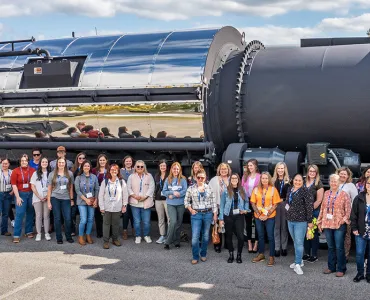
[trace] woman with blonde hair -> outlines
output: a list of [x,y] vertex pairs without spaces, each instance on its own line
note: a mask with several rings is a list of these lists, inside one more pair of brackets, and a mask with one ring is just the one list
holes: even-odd
[[182,174],[182,169],[180,163],[174,162],[171,166],[169,175],[165,181],[162,192],[166,199],[167,206],[169,218],[169,222],[167,236],[165,244],[164,249],[169,250],[173,242],[176,248],[180,248],[180,235],[184,212],[185,211],[184,200],[187,188],[187,183],[186,179]]
[[188,186],[190,186],[196,184],[197,182],[196,174],[201,170],[204,170],[202,163],[200,161],[196,161],[192,164],[191,171],[191,175],[188,179]]
[[[307,169],[307,173],[305,182],[305,186],[311,194],[313,198],[314,203],[313,218],[317,219],[319,215],[324,193],[324,188],[322,183],[320,179],[319,169],[317,165],[309,165]],[[304,249],[305,253],[303,256],[303,261],[307,261],[313,263],[318,260],[319,238],[319,234],[318,230],[315,230],[313,239],[307,240],[309,239],[305,238],[304,245]]]
[[273,176],[272,181],[276,189],[278,190],[280,198],[282,202],[278,204],[276,209],[275,226],[274,234],[275,244],[275,257],[283,256],[287,256],[288,234],[288,229],[286,215],[286,208],[285,210],[287,192],[290,186],[290,181],[287,166],[284,162],[278,162],[275,167]]
[[269,256],[268,267],[274,266],[275,262],[274,258],[275,250],[274,229],[275,225],[276,207],[281,201],[278,190],[273,186],[271,175],[267,172],[262,172],[260,182],[257,187],[253,190],[250,201],[253,208],[259,240],[258,249],[259,254],[251,261],[254,263],[264,261],[265,259],[264,251],[265,247],[265,239],[264,241],[265,232],[264,228],[266,228],[269,244]]
[[[214,177],[210,180],[209,185],[213,191],[214,193],[216,203],[219,208],[221,200],[221,199],[224,193],[226,193],[230,181],[230,177],[232,173],[231,168],[227,163],[222,163],[218,165],[216,176]],[[217,253],[221,253],[222,241],[222,234],[220,233],[219,235],[220,239],[220,243],[218,244],[214,244],[214,248]]]
[[155,183],[153,178],[151,174],[147,172],[146,164],[141,160],[137,160],[134,167],[134,173],[128,177],[127,186],[129,198],[129,203],[131,206],[133,217],[135,232],[135,243],[137,244],[141,243],[141,223],[143,223],[143,228],[144,240],[148,243],[152,242],[150,235],[151,208],[154,204],[153,198],[155,189]]
[[[251,159],[246,162],[243,168],[242,184],[250,200],[252,192],[257,186],[260,182],[260,173],[258,167],[258,161],[255,159]],[[254,218],[253,217],[253,213],[247,213],[245,216],[246,229],[248,245],[248,253],[257,253],[258,245],[258,234],[256,229],[255,231],[255,243],[253,247],[252,234],[252,226]]]

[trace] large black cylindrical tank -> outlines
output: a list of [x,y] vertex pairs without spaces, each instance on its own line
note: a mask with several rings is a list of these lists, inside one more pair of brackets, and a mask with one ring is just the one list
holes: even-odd
[[[240,53],[230,58],[212,83],[210,91],[214,91],[217,79],[219,96],[210,94],[209,103],[216,99],[220,105],[218,119],[213,127],[219,127],[223,133],[222,140],[217,142],[223,147],[232,142],[239,142],[243,140],[251,147],[279,147],[286,151],[297,149],[304,149],[307,143],[321,141],[331,143],[331,147],[337,147],[350,149],[368,157],[370,156],[370,141],[367,137],[370,125],[370,78],[370,44],[354,45],[302,48],[263,49],[247,53]],[[237,79],[241,72],[240,63],[243,59],[247,62],[244,67],[244,72],[241,91],[235,84],[235,75]],[[230,114],[236,116],[241,109],[242,123],[238,130],[237,118],[231,118]],[[237,105],[239,96],[242,103],[241,108]],[[242,134],[236,135],[242,129]]]

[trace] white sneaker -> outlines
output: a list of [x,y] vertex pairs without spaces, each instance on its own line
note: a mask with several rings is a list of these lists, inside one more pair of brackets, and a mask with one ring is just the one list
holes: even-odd
[[138,244],[140,244],[141,243],[141,239],[143,238],[140,237],[136,237],[135,239],[135,243]]
[[158,244],[163,244],[165,240],[165,236],[160,236],[160,238],[155,242]]
[[11,225],[14,229],[15,224],[15,220],[12,220],[11,223]]
[[151,237],[149,236],[145,236],[144,239],[146,242],[147,243],[152,243]]
[[[294,269],[296,265],[295,263],[292,263],[290,266],[291,269]],[[302,260],[302,264],[301,262],[300,267],[304,267],[304,263]]]
[[35,241],[36,240],[37,241],[41,241],[41,234],[37,234],[36,237]]
[[51,237],[49,233],[45,233],[45,238],[48,242],[49,241],[51,240]]
[[296,264],[294,268],[294,272],[295,270],[296,274],[301,275],[303,275],[303,272],[300,265],[298,264]]

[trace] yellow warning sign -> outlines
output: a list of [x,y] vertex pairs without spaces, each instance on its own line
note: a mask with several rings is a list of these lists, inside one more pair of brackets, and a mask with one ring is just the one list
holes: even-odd
[[35,67],[34,70],[34,74],[42,74],[42,67]]
[[326,154],[324,153],[323,153],[319,155],[321,156],[320,157],[324,158],[325,159],[326,158]]

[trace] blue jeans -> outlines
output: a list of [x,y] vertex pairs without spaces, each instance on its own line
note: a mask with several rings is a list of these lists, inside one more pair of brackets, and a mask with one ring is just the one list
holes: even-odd
[[328,269],[335,273],[335,271],[346,273],[346,261],[344,245],[344,237],[345,239],[347,225],[343,224],[337,229],[324,229],[324,231],[328,246]]
[[84,235],[85,227],[86,225],[86,234],[89,235],[91,234],[94,222],[94,217],[95,209],[93,206],[83,205],[79,205],[78,208],[80,215],[79,232],[79,236],[83,236]]
[[365,252],[367,246],[368,254],[368,261],[367,266],[366,275],[370,276],[370,265],[369,261],[370,257],[370,240],[366,239],[365,240],[362,236],[358,235],[359,236],[355,236],[356,246],[356,258],[357,270],[358,274],[363,275],[364,275],[364,266]]
[[255,221],[258,234],[258,251],[260,254],[264,254],[265,249],[264,228],[266,227],[267,234],[269,243],[269,255],[273,257],[275,253],[275,245],[274,234],[275,222],[275,218],[270,218],[265,221],[262,221],[256,218]]
[[306,235],[308,223],[306,222],[294,222],[288,221],[288,226],[289,232],[292,238],[294,243],[295,255],[295,264],[301,264],[302,262],[303,253],[304,247],[304,243]]
[[24,216],[26,215],[25,233],[28,234],[33,233],[33,225],[35,212],[33,207],[32,204],[32,197],[33,193],[31,192],[19,192],[19,195],[23,202],[21,206],[15,205],[16,211],[15,221],[14,232],[14,238],[20,238],[22,231],[22,224]]
[[63,240],[62,234],[61,221],[61,217],[63,213],[64,223],[65,235],[67,240],[72,239],[71,232],[71,204],[70,200],[64,200],[52,197],[51,200],[52,208],[54,216],[54,225],[56,234],[56,238],[58,242]]
[[141,221],[143,224],[143,229],[144,237],[146,236],[150,236],[150,232],[151,226],[150,222],[151,220],[151,208],[144,209],[144,208],[137,207],[131,206],[131,209],[133,217],[135,233],[136,237],[140,237],[141,235]]
[[11,194],[8,192],[0,192],[0,212],[2,216],[1,225],[1,233],[2,235],[8,232],[8,216],[10,207],[13,199],[13,195],[9,195]]
[[[210,228],[213,218],[213,212],[199,212],[196,214],[191,216],[192,240],[192,254],[194,260],[199,260],[199,253],[201,257],[206,257],[209,240],[209,236]],[[199,243],[200,235],[202,236],[201,245],[202,245],[200,250]]]

